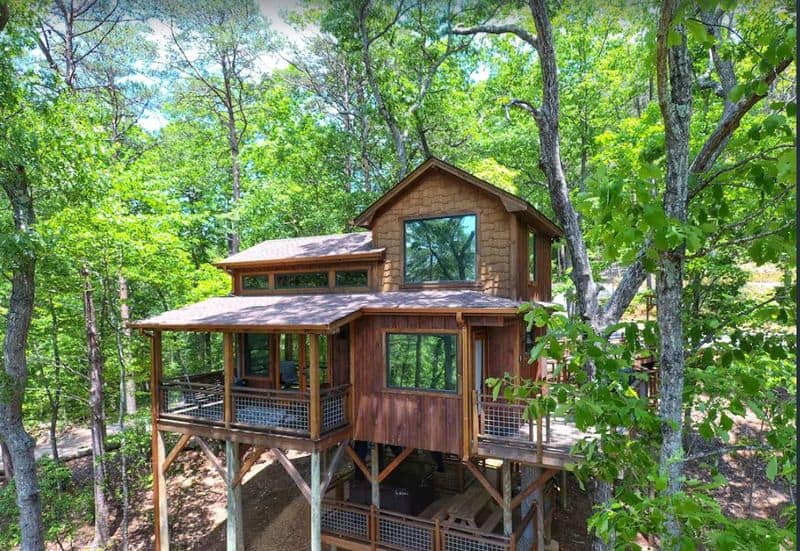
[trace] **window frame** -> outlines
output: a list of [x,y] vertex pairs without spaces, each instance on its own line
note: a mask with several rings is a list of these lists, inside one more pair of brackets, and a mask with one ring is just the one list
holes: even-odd
[[[435,285],[475,286],[479,284],[479,248],[478,244],[479,230],[479,217],[477,212],[471,211],[466,212],[451,213],[439,215],[406,217],[402,221],[402,285],[410,287],[421,287]],[[475,221],[475,235],[474,239],[475,257],[474,268],[475,278],[463,280],[450,280],[444,279],[437,280],[409,281],[407,278],[407,226],[409,223],[453,218],[465,218],[470,216],[474,217]]]
[[[330,288],[330,272],[327,270],[304,270],[302,271],[280,272],[278,271],[274,272],[273,276],[274,284],[274,290],[279,291],[292,291],[308,289],[313,290],[325,289]],[[320,275],[324,275],[325,280],[323,284],[314,286],[282,286],[278,284],[278,281],[281,276],[295,277],[304,276],[309,275],[313,276]]]
[[[382,330],[383,364],[383,391],[392,393],[425,394],[433,394],[443,397],[457,398],[461,396],[462,380],[461,368],[462,358],[460,331],[452,329],[419,329],[385,328]],[[396,387],[390,385],[389,338],[393,335],[410,335],[437,336],[448,335],[454,337],[455,345],[455,366],[456,388],[452,390],[418,387]]]
[[[527,232],[526,260],[528,265],[527,273],[528,283],[536,283],[538,279],[537,267],[538,261],[538,237],[536,232],[533,227],[528,227]],[[531,242],[533,245],[533,249],[531,252]]]
[[[369,269],[365,268],[362,269],[358,268],[349,269],[345,268],[346,269],[334,269],[332,276],[332,285],[334,289],[368,289],[370,286],[370,273]],[[365,277],[365,281],[363,285],[339,285],[337,282],[337,275],[340,273],[364,273]]]

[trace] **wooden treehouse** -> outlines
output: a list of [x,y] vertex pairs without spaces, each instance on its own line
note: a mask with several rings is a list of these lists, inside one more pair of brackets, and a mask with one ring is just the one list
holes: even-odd
[[[537,335],[527,334],[518,309],[521,301],[546,302],[551,299],[551,244],[563,232],[524,200],[437,159],[429,159],[371,205],[354,221],[364,232],[266,241],[216,263],[232,278],[232,295],[209,299],[132,324],[151,337],[154,491],[156,549],[169,549],[165,473],[191,438],[197,440],[228,486],[227,549],[243,549],[240,485],[246,472],[264,452],[270,449],[298,486],[311,507],[311,548],[440,550],[445,551],[542,549],[548,532],[555,474],[565,469],[571,446],[583,435],[566,419],[525,419],[523,404],[492,400],[484,383],[487,377],[547,378],[546,361],[528,364],[527,353]],[[217,351],[218,365],[198,373],[167,374],[163,354],[168,339],[181,332],[202,333]],[[288,459],[284,450],[307,451],[311,457],[311,478],[307,482]],[[207,446],[210,439],[225,441],[226,460],[223,466]],[[176,446],[167,453],[162,436],[168,431],[182,435]]]

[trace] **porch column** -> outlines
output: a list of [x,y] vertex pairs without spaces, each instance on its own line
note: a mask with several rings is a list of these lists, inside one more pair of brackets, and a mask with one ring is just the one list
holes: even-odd
[[232,389],[235,373],[234,350],[234,335],[227,332],[223,334],[223,357],[224,379],[224,397],[223,401],[224,407],[224,421],[226,428],[229,428],[230,423],[234,421],[234,407],[232,395]]
[[320,404],[320,378],[319,367],[320,363],[319,346],[319,335],[313,334],[309,336],[310,343],[310,360],[309,364],[310,372],[310,394],[309,417],[309,423],[310,439],[317,440],[321,433]]
[[152,438],[151,442],[153,477],[154,531],[154,548],[158,551],[169,551],[167,491],[165,474],[163,468],[165,457],[165,448],[163,434],[158,429],[158,421],[161,403],[161,381],[163,373],[162,358],[162,337],[160,331],[154,331],[151,336],[151,419],[152,425],[151,430]]
[[371,474],[371,502],[376,508],[380,508],[379,477],[380,470],[379,451],[378,444],[372,441],[371,446],[370,464]]
[[512,506],[511,508],[512,495],[511,462],[508,460],[504,460],[501,467],[502,488],[503,506],[503,532],[505,536],[511,536],[513,532],[512,517]]
[[319,451],[312,451],[311,456],[311,551],[321,551],[321,502],[322,498],[321,491],[321,459]]
[[241,495],[241,484],[232,485],[240,469],[239,444],[231,441],[226,441],[226,475],[227,497],[226,551],[244,551],[244,542]]

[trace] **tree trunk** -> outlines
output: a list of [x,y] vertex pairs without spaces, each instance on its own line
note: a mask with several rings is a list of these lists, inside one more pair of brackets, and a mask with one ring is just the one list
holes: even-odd
[[46,391],[50,407],[50,421],[49,432],[52,460],[59,461],[57,438],[57,424],[62,390],[61,386],[60,375],[62,363],[61,364],[60,348],[58,340],[59,330],[58,321],[51,295],[49,298],[49,306],[51,317],[51,332],[55,386],[53,392],[47,384]]
[[[683,293],[683,277],[685,257],[685,243],[674,249],[661,252],[659,256],[659,271],[656,284],[657,318],[660,331],[660,388],[659,411],[662,429],[662,441],[659,459],[660,473],[667,476],[667,485],[662,494],[670,498],[681,490],[683,448],[682,443],[682,412],[684,376]],[[659,104],[665,127],[666,147],[666,185],[663,201],[664,213],[670,218],[683,222],[687,220],[689,169],[689,136],[692,107],[692,68],[689,58],[684,27],[680,26],[675,29],[681,36],[681,42],[674,46],[667,45],[677,4],[670,0],[664,0],[657,34],[656,81]],[[676,518],[667,511],[666,536],[662,541],[663,548],[678,548],[681,530]]]
[[10,482],[13,478],[13,464],[11,460],[10,452],[7,446],[4,441],[0,441],[0,459],[2,460],[4,472],[4,477],[6,481]]
[[[22,551],[38,551],[44,549],[40,498],[34,453],[35,443],[24,427],[22,407],[28,376],[26,349],[34,304],[34,292],[35,256],[31,250],[18,256],[13,268],[11,293],[7,315],[6,333],[3,344],[3,364],[5,376],[0,385],[0,438],[5,442],[10,456],[16,482],[17,500]],[[31,235],[35,221],[35,212],[25,169],[21,166],[9,167],[0,167],[0,184],[9,200],[13,215],[16,233]]]
[[88,269],[85,265],[80,272],[84,282],[84,308],[87,339],[87,346],[90,375],[90,395],[89,399],[91,423],[91,440],[93,464],[93,474],[95,525],[95,531],[93,543],[93,548],[102,549],[106,547],[109,539],[109,514],[105,491],[105,448],[104,433],[105,421],[103,379],[103,360],[96,325],[96,317]]
[[129,294],[127,280],[121,273],[118,276],[120,311],[120,322],[122,335],[124,338],[124,342],[120,343],[120,356],[121,382],[120,389],[124,399],[121,403],[124,413],[129,414],[135,414],[137,409],[136,400],[136,388],[135,377],[127,371],[130,361],[130,356],[126,351],[130,345],[131,331],[128,325],[130,318],[128,299]]
[[[225,106],[226,109],[229,151],[231,159],[232,201],[230,210],[234,215],[239,203],[241,191],[240,182],[239,145],[240,140],[237,131],[237,123],[234,108],[234,95],[231,87],[230,74],[231,68],[223,56],[221,63],[223,73]],[[231,231],[229,235],[229,253],[232,255],[238,253],[240,246],[240,238],[238,230],[238,225],[234,217],[231,221]]]

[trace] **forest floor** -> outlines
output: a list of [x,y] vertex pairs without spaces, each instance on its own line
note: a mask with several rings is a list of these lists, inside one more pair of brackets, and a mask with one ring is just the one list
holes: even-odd
[[[168,477],[169,517],[171,548],[178,550],[222,551],[225,547],[226,494],[224,483],[199,449],[187,448],[170,469]],[[309,508],[285,470],[266,452],[246,477],[242,488],[246,549],[256,551],[301,551],[308,548]],[[738,518],[778,518],[779,510],[790,500],[789,489],[784,485],[766,479],[764,462],[753,453],[742,452],[718,458],[712,456],[689,467],[687,475],[709,481],[715,468],[730,481],[714,493],[725,513]],[[568,476],[567,509],[562,509],[559,501],[554,512],[551,534],[563,551],[586,549],[590,540],[586,528],[591,506],[588,494],[580,489],[574,477]],[[130,550],[146,550],[152,547],[152,502],[147,487],[132,492],[129,525]],[[77,550],[86,548],[93,535],[91,524],[87,523],[59,544],[51,544],[48,549]],[[91,457],[82,457],[67,462],[77,486],[90,488],[92,480]],[[737,418],[731,445],[746,436],[758,436],[761,427],[754,418]],[[112,498],[112,529],[115,540],[120,538],[121,507],[118,498]],[[289,457],[304,477],[308,477],[309,458],[305,455],[290,453]],[[698,437],[690,453],[699,453],[719,446],[721,442],[707,442]],[[118,486],[118,471],[112,467],[113,486]]]

